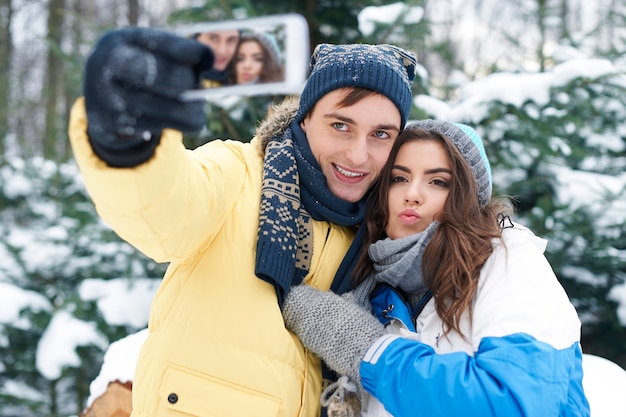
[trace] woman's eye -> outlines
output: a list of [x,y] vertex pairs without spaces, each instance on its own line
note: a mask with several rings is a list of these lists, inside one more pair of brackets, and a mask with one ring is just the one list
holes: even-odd
[[391,179],[391,183],[407,182],[406,181],[406,179],[402,176],[392,176]]
[[432,181],[433,184],[441,187],[445,188],[449,187],[449,182],[445,180],[441,179],[436,179]]

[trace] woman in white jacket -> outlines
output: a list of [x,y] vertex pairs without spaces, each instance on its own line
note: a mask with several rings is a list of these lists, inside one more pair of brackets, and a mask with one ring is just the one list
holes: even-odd
[[343,297],[304,286],[293,287],[282,310],[287,326],[334,370],[353,379],[362,392],[361,408],[362,416],[589,416],[589,406],[582,387],[582,360],[579,317],[543,254],[546,243],[525,228],[510,221],[506,200],[493,198],[490,166],[480,137],[469,126],[428,120],[409,125],[396,141],[388,161],[372,191],[364,253],[354,272],[355,290]]

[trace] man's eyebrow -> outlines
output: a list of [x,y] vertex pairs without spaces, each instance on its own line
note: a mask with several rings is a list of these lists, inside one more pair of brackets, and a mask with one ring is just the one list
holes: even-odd
[[[326,113],[322,116],[325,118],[333,118],[338,119],[348,124],[356,124],[356,122],[351,118],[335,112]],[[388,125],[384,124],[380,124],[373,129],[378,130],[392,130],[399,131],[399,126],[391,124]]]
[[355,124],[355,121],[351,118],[335,112],[330,112],[332,113],[326,113],[322,116],[325,118],[331,119],[338,119],[344,122],[351,124]]
[[382,130],[391,130],[400,131],[399,127],[396,125],[390,124],[388,125],[381,125],[377,126],[377,129]]

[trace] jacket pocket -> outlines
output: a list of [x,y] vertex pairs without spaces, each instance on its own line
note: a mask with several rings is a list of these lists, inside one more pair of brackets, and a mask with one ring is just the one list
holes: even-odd
[[281,400],[262,392],[186,368],[174,365],[170,365],[166,370],[160,389],[160,402],[163,409],[168,410],[167,415],[171,415],[172,411],[188,415],[207,417],[245,416],[249,415],[260,416],[278,416]]

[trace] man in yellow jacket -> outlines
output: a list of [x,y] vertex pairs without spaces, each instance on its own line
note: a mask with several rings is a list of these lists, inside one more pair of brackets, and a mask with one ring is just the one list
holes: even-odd
[[363,218],[365,194],[387,158],[391,145],[408,118],[412,100],[410,87],[416,63],[414,54],[389,45],[318,45],[312,57],[312,71],[298,103],[281,105],[258,129],[256,138],[249,143],[215,140],[192,151],[184,149],[181,131],[199,130],[204,124],[203,103],[179,101],[180,93],[198,85],[199,74],[214,62],[211,50],[199,42],[152,29],[127,28],[107,33],[96,45],[85,67],[84,96],[76,102],[70,116],[69,137],[86,186],[101,217],[123,238],[158,262],[169,262],[169,267],[153,302],[149,324],[149,336],[141,352],[133,384],[133,417],[188,416],[319,416],[322,381],[321,364],[284,325],[280,307],[290,286],[303,282],[320,289],[342,292],[349,288],[349,271],[362,241],[356,231]]

